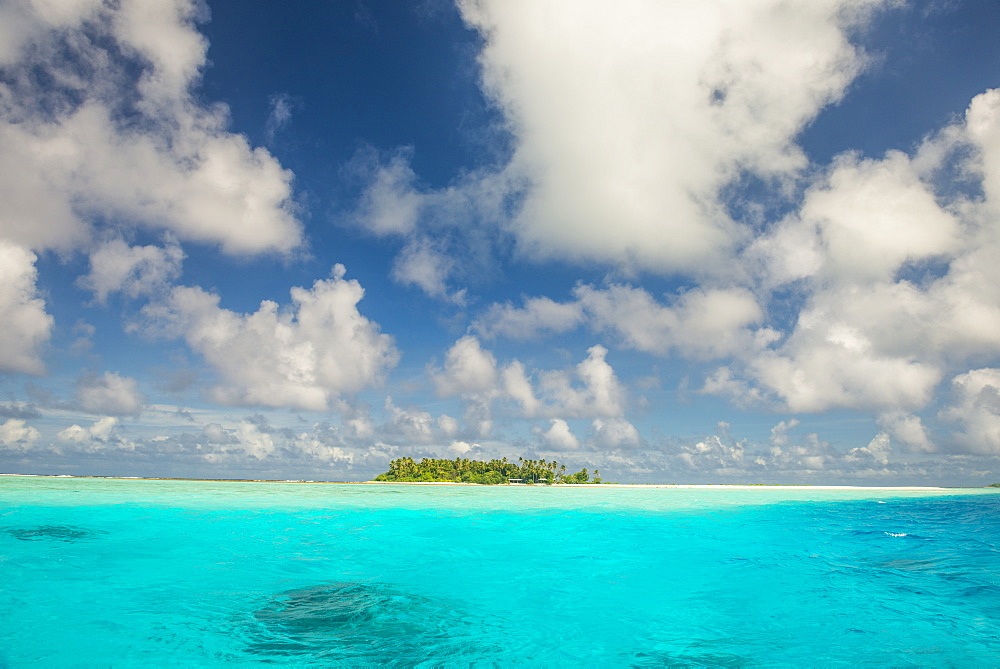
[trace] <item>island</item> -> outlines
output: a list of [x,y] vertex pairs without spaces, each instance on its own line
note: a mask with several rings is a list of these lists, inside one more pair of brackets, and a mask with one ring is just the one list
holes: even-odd
[[594,469],[593,478],[586,467],[575,473],[566,473],[566,466],[555,461],[535,460],[519,458],[517,463],[505,459],[493,459],[488,462],[459,458],[453,460],[445,459],[424,458],[417,462],[408,456],[390,461],[389,471],[375,477],[374,481],[385,482],[452,482],[488,485],[509,484],[603,484],[598,470]]

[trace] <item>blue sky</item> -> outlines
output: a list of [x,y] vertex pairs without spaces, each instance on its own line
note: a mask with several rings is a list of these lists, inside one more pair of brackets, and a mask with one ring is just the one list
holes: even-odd
[[995,3],[858,1],[658,3],[468,1],[279,3],[25,0],[0,6],[0,472],[364,481],[397,457],[542,457],[593,468],[621,482],[740,482],[976,485],[1000,480],[1000,6]]

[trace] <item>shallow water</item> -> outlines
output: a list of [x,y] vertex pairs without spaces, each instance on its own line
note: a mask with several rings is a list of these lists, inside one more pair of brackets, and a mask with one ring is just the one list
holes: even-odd
[[1000,653],[1000,495],[988,490],[938,492],[617,488],[577,489],[191,482],[0,477],[0,666],[559,666],[750,666],[769,665],[996,666]]

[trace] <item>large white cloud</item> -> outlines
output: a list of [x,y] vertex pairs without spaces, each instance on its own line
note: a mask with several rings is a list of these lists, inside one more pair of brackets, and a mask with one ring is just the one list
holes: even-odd
[[288,252],[301,244],[301,227],[295,218],[290,186],[291,177],[266,150],[252,148],[243,136],[228,132],[225,106],[205,107],[191,93],[206,62],[207,41],[194,29],[201,5],[190,0],[136,0],[53,3],[45,0],[28,0],[3,7],[7,40],[0,56],[3,81],[0,91],[0,235],[29,248],[70,250],[90,236],[92,226],[104,221],[168,229],[182,239],[217,244],[227,253]]
[[144,310],[149,332],[181,337],[213,367],[219,376],[219,383],[212,391],[213,398],[225,404],[282,407],[316,410],[330,409],[341,394],[351,394],[380,382],[386,370],[394,366],[400,357],[390,336],[379,332],[378,325],[362,315],[356,306],[365,293],[358,281],[344,279],[345,268],[337,264],[330,279],[316,281],[311,289],[295,288],[291,290],[292,304],[283,308],[271,301],[262,302],[258,311],[250,314],[241,314],[219,307],[220,297],[195,287],[175,287],[163,302],[149,305]]
[[657,270],[724,271],[724,261],[747,233],[729,219],[721,205],[720,190],[745,170],[766,179],[794,176],[807,162],[794,139],[823,107],[838,100],[866,62],[847,36],[880,1],[838,0],[792,4],[776,0],[676,3],[636,0],[608,5],[600,2],[552,1],[467,0],[459,3],[465,20],[482,34],[486,42],[480,57],[485,92],[501,107],[515,140],[515,153],[507,169],[529,182],[526,197],[512,225],[524,249],[542,255],[636,265]]
[[45,370],[40,356],[41,347],[49,341],[54,319],[46,313],[45,303],[41,298],[36,287],[37,272],[35,266],[36,256],[25,249],[0,238],[0,329],[0,372],[17,372],[40,374]]

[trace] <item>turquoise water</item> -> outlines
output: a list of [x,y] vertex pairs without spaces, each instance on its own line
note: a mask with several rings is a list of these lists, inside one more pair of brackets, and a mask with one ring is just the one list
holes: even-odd
[[0,477],[0,666],[596,666],[1000,666],[1000,495],[987,490],[930,492],[605,488],[573,489],[142,481]]

